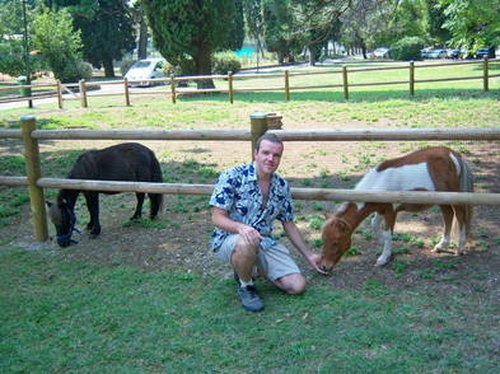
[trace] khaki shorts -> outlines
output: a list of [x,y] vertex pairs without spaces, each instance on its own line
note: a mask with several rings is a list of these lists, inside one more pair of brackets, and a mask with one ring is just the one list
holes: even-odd
[[[296,273],[300,273],[300,270],[295,262],[292,258],[289,251],[285,246],[278,242],[277,242],[275,246],[265,250],[259,248],[256,267],[258,271],[266,275],[269,280],[274,281],[284,276]],[[239,238],[239,234],[232,234],[234,235],[229,235],[215,253],[222,260],[228,263],[231,263],[231,257]]]

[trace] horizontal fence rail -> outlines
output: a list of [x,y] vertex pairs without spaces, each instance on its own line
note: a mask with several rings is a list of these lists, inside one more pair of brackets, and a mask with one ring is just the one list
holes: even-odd
[[[105,181],[50,178],[41,176],[38,141],[51,139],[70,140],[76,139],[115,140],[190,140],[251,141],[252,155],[257,139],[267,131],[275,132],[283,141],[369,141],[380,140],[384,141],[445,140],[469,140],[496,141],[500,140],[500,128],[492,128],[412,129],[364,129],[342,130],[286,130],[276,129],[276,120],[282,118],[274,113],[255,112],[250,115],[251,130],[238,129],[232,130],[109,130],[105,131],[89,130],[37,130],[35,117],[29,116],[21,118],[22,130],[0,130],[0,138],[21,138],[23,142],[27,176],[0,176],[0,185],[13,187],[18,186],[27,186],[29,191],[35,237],[41,241],[47,240],[48,235],[43,188],[59,188],[89,190],[108,192],[147,192],[167,194],[210,195],[214,186],[205,184],[180,184],[110,181]],[[437,204],[449,204],[500,205],[500,193],[429,192],[417,191],[362,191],[316,188],[292,188],[293,198],[304,200],[363,201],[367,202]]]
[[[368,191],[344,189],[306,188],[291,188],[293,198],[301,200],[370,202],[391,203],[397,204],[407,203],[452,204],[500,205],[500,193],[476,193],[405,191],[398,192],[390,191]],[[135,192],[169,194],[204,195],[210,195],[215,185],[201,184],[181,184],[113,181],[48,178],[40,178],[37,182],[37,186],[45,188],[58,188],[107,192]]]
[[[476,80],[482,80],[482,87],[484,91],[489,91],[489,81],[493,78],[499,78],[500,74],[491,74],[489,64],[497,63],[500,59],[485,59],[484,60],[478,60],[431,64],[416,64],[412,62],[406,65],[357,68],[342,66],[342,68],[330,69],[322,71],[300,72],[291,72],[287,70],[283,72],[259,73],[247,74],[243,73],[222,75],[186,76],[174,76],[136,81],[122,80],[91,82],[81,81],[77,83],[70,83],[64,84],[58,81],[52,84],[36,84],[0,87],[0,91],[29,90],[29,95],[22,97],[0,99],[0,103],[20,101],[29,101],[51,97],[57,97],[59,108],[63,109],[63,102],[69,100],[79,100],[82,107],[88,107],[90,98],[118,96],[124,96],[126,106],[131,105],[130,96],[135,95],[160,95],[170,98],[175,105],[178,96],[184,94],[227,93],[230,103],[234,103],[235,93],[254,92],[283,91],[285,100],[290,100],[290,92],[295,91],[302,91],[322,89],[335,89],[342,88],[344,99],[349,100],[349,89],[353,87],[386,86],[408,84],[410,96],[414,96],[416,84],[438,82]],[[423,69],[453,67],[461,65],[475,65],[482,65],[482,74],[473,76],[447,77],[428,79],[416,79],[417,71]],[[402,80],[371,82],[350,82],[349,77],[353,74],[389,70],[409,70],[408,79]],[[338,83],[316,85],[292,85],[291,82],[295,77],[319,75],[338,75],[342,82]],[[207,88],[197,88],[180,87],[181,83],[190,81],[194,82],[210,80],[227,80],[227,87]],[[236,81],[250,81],[256,79],[271,79],[282,79],[282,84],[265,87],[262,83],[257,87],[235,87]],[[163,88],[142,92],[132,92],[129,87],[138,83],[158,84],[167,85]],[[110,93],[99,93],[94,91],[105,85],[111,86],[116,85],[123,86],[123,91]],[[53,92],[32,95],[33,91],[51,87],[55,88]],[[62,96],[66,93],[71,95]]]

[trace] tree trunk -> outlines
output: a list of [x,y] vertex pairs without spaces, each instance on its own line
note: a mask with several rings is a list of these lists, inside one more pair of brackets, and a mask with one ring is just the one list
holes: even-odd
[[103,61],[103,65],[106,79],[107,78],[114,78],[115,76],[113,62],[112,58],[108,57],[104,57],[102,63]]
[[[204,48],[203,46],[199,48],[199,53],[194,57],[196,70],[197,75],[211,75],[211,51],[209,47]],[[205,79],[203,80],[197,80],[197,89],[207,89],[216,88],[212,79]]]
[[138,49],[138,58],[139,60],[148,58],[147,57],[147,50],[148,34],[148,30],[145,18],[143,14],[142,14],[140,22],[139,32]]

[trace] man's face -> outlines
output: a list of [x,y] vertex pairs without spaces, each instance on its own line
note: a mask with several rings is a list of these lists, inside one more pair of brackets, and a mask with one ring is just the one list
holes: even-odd
[[275,172],[279,165],[281,158],[283,150],[282,144],[277,143],[266,140],[262,140],[259,149],[255,151],[255,161],[258,173],[262,175],[269,175]]

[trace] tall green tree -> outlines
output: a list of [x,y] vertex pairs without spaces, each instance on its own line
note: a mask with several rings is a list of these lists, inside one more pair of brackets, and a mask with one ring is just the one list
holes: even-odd
[[75,26],[82,32],[83,52],[84,58],[97,68],[104,67],[105,77],[115,77],[114,73],[113,60],[118,60],[135,47],[135,33],[134,22],[128,0],[101,0],[94,2],[93,12],[88,13],[74,12]]
[[[192,65],[188,72],[200,75],[211,74],[212,57],[213,53],[225,49],[237,49],[241,47],[242,37],[240,42],[231,36],[237,29],[236,23],[242,19],[241,7],[237,7],[236,2],[231,0],[143,0],[144,7],[153,36],[155,46],[166,59],[173,65],[186,66]],[[215,85],[211,80],[197,81],[199,88],[211,88]]]
[[465,48],[471,52],[481,47],[488,46],[500,46],[500,0],[437,0],[443,10],[446,20],[443,25],[451,34],[451,38],[450,42],[455,46]]

